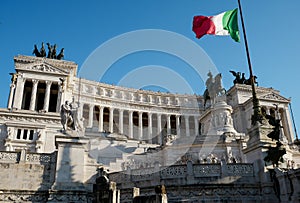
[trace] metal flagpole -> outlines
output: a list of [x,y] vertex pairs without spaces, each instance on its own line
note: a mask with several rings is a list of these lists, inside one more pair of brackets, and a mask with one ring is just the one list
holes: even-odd
[[258,99],[256,93],[255,81],[252,69],[250,57],[247,40],[245,28],[241,5],[240,0],[238,0],[238,3],[241,20],[243,32],[245,46],[246,50],[248,65],[250,74],[252,91],[252,95],[253,111],[254,111],[251,119],[252,121],[252,125],[254,125],[258,122],[262,123],[263,119],[263,114],[262,116],[261,110]]
[[294,129],[294,133],[295,131],[296,138],[294,142],[296,143],[294,144],[300,145],[300,141],[299,141],[297,132],[296,125],[294,120],[294,116],[292,108],[291,103],[289,103],[291,113]]

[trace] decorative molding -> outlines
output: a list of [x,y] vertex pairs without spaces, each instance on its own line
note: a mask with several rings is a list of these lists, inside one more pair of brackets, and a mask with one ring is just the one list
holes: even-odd
[[16,65],[16,70],[24,70],[37,72],[48,73],[62,75],[67,75],[71,72],[68,70],[63,70],[50,64],[48,64],[44,62],[33,62],[35,63],[22,64]]
[[275,101],[278,102],[278,101],[287,103],[291,101],[290,100],[276,93],[272,92],[270,93],[259,96],[258,100],[259,99],[262,100],[262,99]]
[[11,162],[18,162],[20,159],[20,153],[18,152],[0,152],[0,163]]

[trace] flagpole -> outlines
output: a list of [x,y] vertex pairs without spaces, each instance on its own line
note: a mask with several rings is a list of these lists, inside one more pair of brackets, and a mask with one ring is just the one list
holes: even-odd
[[251,119],[252,121],[252,125],[254,125],[258,122],[262,123],[263,117],[257,96],[256,92],[255,81],[253,73],[252,68],[249,51],[248,45],[245,28],[241,5],[240,0],[238,0],[239,11],[241,19],[243,33],[245,46],[246,51],[247,59],[250,75],[252,91],[252,95],[253,99],[252,98],[253,107],[253,111],[254,111]]

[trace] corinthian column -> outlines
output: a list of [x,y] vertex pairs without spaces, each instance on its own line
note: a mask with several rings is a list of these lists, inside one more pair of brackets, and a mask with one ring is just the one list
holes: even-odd
[[89,115],[88,126],[86,127],[91,128],[93,127],[93,115],[94,105],[93,104],[89,104]]
[[119,112],[119,133],[122,134],[123,134],[123,114],[124,110],[120,109]]
[[13,107],[19,109],[21,109],[22,105],[23,96],[24,91],[24,87],[26,79],[21,76],[18,76],[16,84],[16,88],[14,97],[19,99],[15,99],[14,102]]
[[129,137],[132,138],[133,138],[133,111],[128,111],[129,117]]
[[37,90],[38,80],[33,79],[32,82],[33,83],[31,95],[30,105],[29,110],[35,110],[36,100],[36,96]]
[[171,133],[171,120],[170,119],[171,115],[167,115],[167,135],[170,135]]
[[110,133],[113,133],[113,118],[114,108],[110,108],[109,119],[109,129]]
[[162,132],[161,121],[161,114],[157,114],[157,133],[158,139],[157,139],[159,144],[162,145],[162,137],[161,130]]
[[99,124],[98,128],[100,132],[103,132],[103,115],[104,107],[102,106],[100,106],[99,120]]
[[195,126],[195,136],[199,135],[199,119],[196,115],[194,118]]
[[142,116],[143,112],[138,112],[139,116],[139,134],[138,132],[139,136],[139,139],[142,139],[143,135],[143,129]]
[[177,136],[180,136],[180,115],[176,115],[176,128]]
[[152,143],[152,113],[149,112],[148,115],[148,143]]
[[46,81],[46,89],[44,101],[44,105],[43,110],[47,112],[49,108],[50,91],[51,86],[52,82],[50,81]]
[[10,86],[10,91],[8,103],[7,108],[10,109],[12,108],[12,104],[14,96],[15,85],[13,82]]
[[186,132],[186,136],[190,136],[189,122],[189,116],[185,115],[185,122]]

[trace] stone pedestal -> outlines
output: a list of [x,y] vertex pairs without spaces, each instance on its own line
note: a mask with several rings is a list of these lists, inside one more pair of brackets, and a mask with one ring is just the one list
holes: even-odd
[[253,163],[254,168],[254,172],[257,178],[257,181],[261,182],[262,194],[264,198],[267,202],[277,202],[278,200],[274,192],[273,183],[270,177],[269,169],[265,164],[264,159],[267,155],[266,151],[267,151],[269,146],[276,143],[271,141],[272,140],[266,136],[271,130],[268,125],[262,125],[257,123],[256,125],[251,127],[248,132],[249,138],[247,143],[247,147],[243,151],[246,157],[246,163]]
[[86,146],[88,142],[88,139],[83,137],[56,136],[55,140],[57,148],[58,153],[57,158],[56,175],[55,182],[53,188],[54,190],[73,191],[80,191],[85,190],[84,183],[84,175],[85,171],[84,170],[85,156]]

